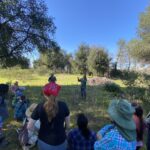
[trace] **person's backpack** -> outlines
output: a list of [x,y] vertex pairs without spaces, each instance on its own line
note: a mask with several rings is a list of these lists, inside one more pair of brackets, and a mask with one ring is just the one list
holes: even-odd
[[29,140],[28,135],[27,122],[26,120],[23,126],[18,132],[18,139],[21,146],[26,146],[27,145]]
[[0,94],[1,96],[7,94],[9,89],[9,85],[5,84],[0,84]]
[[8,92],[9,88],[10,87],[6,84],[0,84],[0,105],[3,104],[4,104],[5,97]]

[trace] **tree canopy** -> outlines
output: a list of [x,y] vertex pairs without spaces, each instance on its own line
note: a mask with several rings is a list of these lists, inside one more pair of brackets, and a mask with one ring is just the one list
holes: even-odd
[[78,51],[76,53],[76,58],[75,56],[76,62],[76,64],[78,68],[79,71],[80,69],[80,73],[84,73],[83,74],[87,72],[88,70],[87,61],[89,53],[90,48],[89,47],[87,44],[80,44],[79,48],[78,46]]
[[88,64],[89,70],[95,72],[99,75],[102,74],[104,77],[104,73],[108,71],[109,67],[109,63],[110,59],[107,52],[106,53],[106,49],[102,47],[92,47],[91,49],[90,47],[90,52],[88,58]]
[[53,38],[52,38],[56,28],[53,22],[53,19],[47,15],[47,9],[45,4],[44,1],[40,0],[2,0],[0,3],[0,61],[3,62],[7,60],[7,58],[9,59],[15,57],[15,58],[24,57],[25,53],[34,51],[36,48],[39,52],[43,52],[54,45]]
[[139,38],[131,40],[130,42],[130,46],[132,43],[132,56],[139,61],[150,64],[150,5],[146,10],[146,11],[141,14],[138,28],[138,32]]

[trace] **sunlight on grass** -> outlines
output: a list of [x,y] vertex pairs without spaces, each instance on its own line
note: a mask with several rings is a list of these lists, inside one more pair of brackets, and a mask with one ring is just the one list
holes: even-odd
[[122,80],[112,80],[121,87],[126,87],[126,86],[123,82]]
[[[87,96],[86,100],[82,99],[80,95],[80,84],[77,79],[77,77],[81,77],[81,75],[60,74],[56,74],[57,82],[59,84],[62,86],[61,90],[57,99],[61,100],[66,102],[70,110],[71,122],[70,127],[72,128],[76,127],[76,117],[78,113],[85,113],[87,116],[89,120],[89,127],[96,131],[96,132],[105,124],[110,122],[109,117],[107,111],[110,101],[116,97],[115,93],[112,93],[107,91],[102,87],[104,86],[91,86],[87,85]],[[33,69],[27,69],[23,70],[19,69],[15,70],[13,69],[10,69],[6,70],[0,70],[0,83],[8,83],[13,84],[16,80],[19,81],[19,85],[24,87],[25,85],[26,89],[24,93],[29,100],[32,105],[33,101],[34,103],[38,103],[43,101],[42,87],[48,82],[48,79],[50,74],[48,73],[43,73],[42,71],[42,74]],[[4,126],[8,141],[11,143],[8,147],[9,149],[14,150],[19,150],[20,148],[17,143],[18,141],[15,129],[21,126],[21,123],[16,122],[13,118],[14,114],[13,110],[11,107],[9,101],[9,119],[5,122]],[[125,87],[125,86],[121,80],[113,80],[117,85],[118,83],[121,87]],[[8,127],[10,126],[11,128]]]

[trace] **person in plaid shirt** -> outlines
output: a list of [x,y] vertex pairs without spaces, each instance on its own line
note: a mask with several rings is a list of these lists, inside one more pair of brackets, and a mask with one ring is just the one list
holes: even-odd
[[94,150],[136,150],[136,127],[132,117],[135,110],[127,100],[113,100],[110,105],[108,111],[109,114],[112,121],[112,124],[104,126],[97,134],[98,141],[95,142],[94,146]]
[[78,128],[72,130],[68,135],[68,149],[71,150],[94,150],[94,143],[96,140],[96,136],[95,132],[92,131],[88,129],[88,120],[85,116],[84,114],[79,114],[77,120],[77,122]]

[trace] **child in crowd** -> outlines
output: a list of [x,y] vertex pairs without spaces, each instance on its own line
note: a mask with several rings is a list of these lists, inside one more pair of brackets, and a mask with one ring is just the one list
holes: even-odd
[[19,84],[17,80],[11,87],[11,91],[14,95],[16,91],[19,87]]
[[14,118],[18,121],[23,121],[25,117],[25,113],[27,108],[29,104],[29,102],[24,95],[22,95],[19,100],[16,104],[14,112]]
[[88,120],[84,114],[79,114],[77,118],[77,122],[78,128],[72,130],[68,135],[68,149],[71,150],[93,150],[94,148],[94,143],[96,140],[96,135],[93,131],[88,128]]
[[16,93],[18,90],[23,92],[25,89],[25,87],[23,87],[19,86],[19,82],[17,80],[14,84],[14,85],[11,86],[10,89],[13,95],[13,96],[17,94]]
[[21,96],[23,96],[23,91],[19,89],[17,89],[13,98],[12,102],[12,106],[14,109]]

